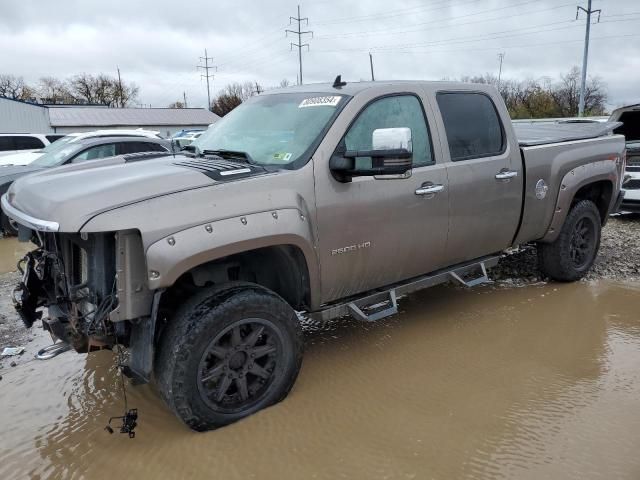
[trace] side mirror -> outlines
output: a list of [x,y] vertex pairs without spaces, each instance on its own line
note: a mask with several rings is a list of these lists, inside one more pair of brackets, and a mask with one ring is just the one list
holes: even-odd
[[[412,149],[411,130],[407,128],[386,128],[374,130],[372,134],[372,150],[347,150],[340,153],[338,152],[331,157],[329,164],[330,169],[343,181],[349,181],[352,176],[402,175],[412,168]],[[371,158],[371,168],[356,168],[356,158]]]

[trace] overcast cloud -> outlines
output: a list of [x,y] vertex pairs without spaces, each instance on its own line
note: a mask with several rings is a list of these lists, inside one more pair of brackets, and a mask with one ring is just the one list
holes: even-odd
[[[188,106],[206,106],[206,85],[196,67],[205,47],[218,66],[213,85],[214,91],[233,81],[257,81],[265,87],[277,85],[283,78],[296,83],[297,55],[288,44],[298,38],[284,38],[290,16],[296,16],[297,1],[277,0],[265,2],[242,0],[196,0],[179,2],[175,0],[59,0],[54,1],[2,0],[0,23],[0,72],[22,76],[30,83],[43,76],[66,77],[80,72],[115,74],[118,65],[125,80],[134,82],[140,87],[139,102],[162,107],[187,95]],[[432,80],[498,72],[497,53],[504,52],[503,76],[508,78],[549,77],[555,79],[575,65],[581,65],[584,34],[584,14],[575,22],[576,5],[587,1],[542,0],[538,1],[508,0],[395,0],[320,0],[301,4],[302,16],[310,18],[308,28],[315,34],[304,38],[311,48],[303,53],[303,82],[331,81],[339,72],[347,82],[370,78],[368,51],[373,53],[376,79],[423,79]],[[602,9],[600,24],[593,23],[588,75],[602,77],[608,88],[610,107],[640,102],[640,0],[593,0],[593,9]]]

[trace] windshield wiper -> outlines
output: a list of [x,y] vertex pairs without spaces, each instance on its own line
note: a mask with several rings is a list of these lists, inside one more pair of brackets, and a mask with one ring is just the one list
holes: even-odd
[[201,155],[215,155],[225,159],[241,160],[249,164],[255,165],[256,163],[252,158],[247,152],[240,151],[236,151],[224,149],[206,149],[201,152]]

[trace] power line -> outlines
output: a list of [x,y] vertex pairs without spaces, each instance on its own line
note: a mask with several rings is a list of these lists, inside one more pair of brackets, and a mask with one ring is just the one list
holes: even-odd
[[302,49],[305,45],[309,50],[309,44],[305,43],[304,45],[302,42],[302,35],[310,34],[313,39],[313,31],[301,31],[301,24],[304,20],[308,26],[308,18],[302,18],[300,14],[300,5],[298,5],[297,10],[297,17],[290,17],[290,25],[292,20],[297,22],[297,31],[286,29],[284,34],[290,33],[297,34],[298,38],[298,43],[291,43],[291,50],[295,45],[298,49],[299,67],[299,84],[302,85],[303,83],[302,66]]
[[[451,5],[450,1],[445,0],[431,5],[424,5],[408,8],[388,11],[375,14],[371,14],[349,17],[338,18],[333,20],[330,19],[326,21],[314,22],[313,26],[327,25],[358,22],[373,20],[380,18],[385,19],[408,15],[412,15],[424,10],[424,13],[449,8]],[[461,6],[485,0],[468,0],[455,6]],[[431,8],[438,5],[443,5],[436,8]]]
[[[437,30],[488,22],[496,20],[503,20],[516,17],[554,10],[576,5],[572,2],[543,9],[538,9],[534,11],[527,11],[504,16],[500,16],[447,25],[442,25],[442,20],[436,20],[412,24],[411,27],[423,27],[429,25],[439,25],[434,27],[429,27],[429,32]],[[333,38],[343,38],[356,36],[383,35],[397,35],[409,33],[424,32],[424,28],[417,28],[408,30],[394,31],[405,26],[389,29],[384,29],[364,31],[349,32],[336,34],[322,35],[318,35],[314,38],[323,40]],[[448,21],[475,16],[512,7],[501,7],[497,9],[491,9],[475,13],[450,17],[446,19]],[[518,5],[523,5],[530,2],[526,2]]]
[[209,61],[213,61],[213,57],[208,57],[207,50],[205,47],[205,57],[200,57],[200,61],[204,61],[205,65],[198,65],[197,68],[205,69],[205,74],[201,74],[201,78],[206,78],[207,88],[207,92],[208,104],[207,108],[210,112],[211,110],[210,85],[209,78],[214,78],[214,74],[209,74],[209,69],[216,69],[217,72],[217,66],[209,66]]
[[585,93],[587,69],[589,42],[591,19],[591,15],[598,12],[598,23],[600,20],[601,9],[593,10],[592,7],[592,0],[588,0],[587,9],[580,6],[577,7],[576,14],[576,21],[581,10],[586,13],[586,19],[585,36],[582,67],[581,78],[581,82],[578,117],[582,117],[584,113]]
[[[446,39],[427,42],[412,43],[372,46],[368,46],[327,50],[314,50],[317,52],[336,52],[365,51],[372,50],[376,52],[393,51],[405,50],[410,48],[432,46],[437,46],[441,44],[454,44],[496,40],[548,32],[564,30],[571,28],[582,27],[578,24],[575,24],[575,20],[568,20],[549,23],[533,25],[528,27],[506,30],[484,34],[478,36],[474,35],[472,36],[454,37]],[[636,21],[639,19],[634,18],[632,19],[623,19],[604,21],[599,23],[613,23],[631,21]],[[541,27],[552,27],[554,28],[539,28]],[[562,26],[553,27],[560,24]],[[534,29],[532,31],[522,31]]]
[[[427,54],[463,52],[476,51],[495,51],[499,49],[505,49],[503,50],[528,48],[542,46],[558,45],[583,42],[583,39],[577,39],[573,40],[562,40],[549,42],[535,43],[531,43],[516,45],[511,45],[499,47],[492,47],[464,48],[437,50],[430,49],[428,50],[412,50],[380,51],[379,54]],[[621,35],[615,35],[592,37],[595,40],[618,39],[623,38],[640,37],[640,34],[625,34]],[[335,53],[340,51],[315,50],[316,53]]]

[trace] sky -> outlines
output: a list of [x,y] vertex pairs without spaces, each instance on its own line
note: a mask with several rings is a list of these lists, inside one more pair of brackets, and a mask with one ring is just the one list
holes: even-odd
[[[42,76],[68,77],[78,73],[105,73],[115,76],[119,67],[123,79],[139,85],[139,103],[161,108],[186,96],[188,107],[207,106],[207,89],[198,66],[206,48],[213,61],[212,98],[225,85],[232,82],[256,81],[266,88],[277,86],[283,78],[296,84],[298,69],[297,48],[289,45],[299,39],[284,30],[298,28],[288,17],[297,17],[298,2],[286,0],[253,1],[245,0],[108,0],[0,0],[0,73],[17,75],[34,84]],[[585,30],[584,11],[576,21],[576,5],[587,6],[587,0],[395,0],[320,0],[300,3],[303,30],[314,32],[303,37],[303,78],[304,83],[332,81],[338,73],[347,81],[370,80],[369,51],[372,55],[376,80],[401,79],[439,80],[467,75],[498,74],[500,53],[504,53],[502,78],[526,79],[547,77],[554,80],[582,61]],[[592,9],[601,9],[600,22],[592,18],[588,75],[601,77],[607,87],[609,108],[640,102],[640,0],[593,0]]]

